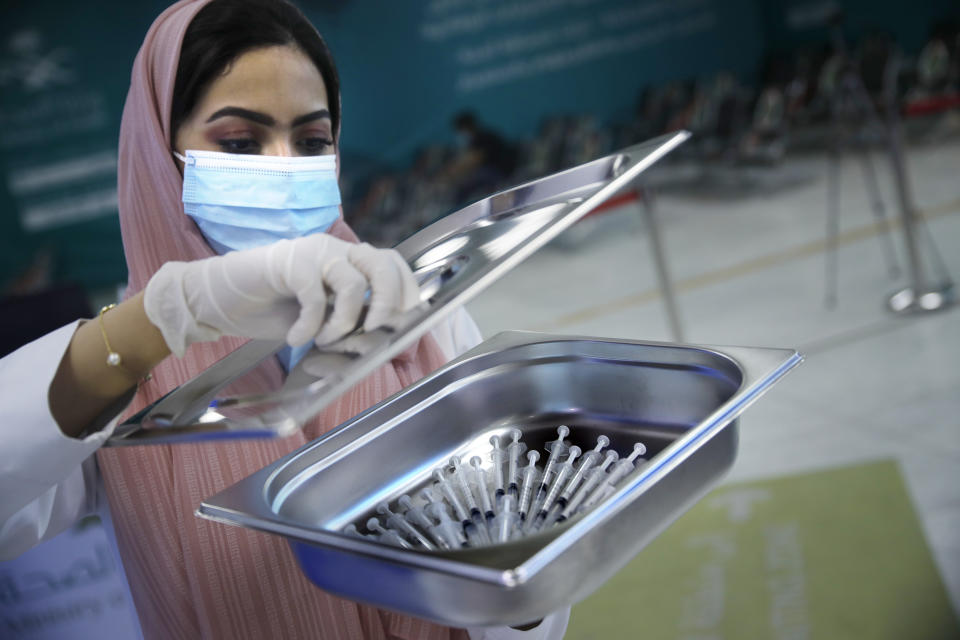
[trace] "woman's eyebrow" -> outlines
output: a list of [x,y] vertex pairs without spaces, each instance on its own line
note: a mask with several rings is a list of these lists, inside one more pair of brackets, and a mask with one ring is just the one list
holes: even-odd
[[296,117],[291,123],[291,127],[296,127],[310,121],[324,118],[328,119],[332,119],[329,110],[325,109],[321,109],[313,112]]
[[229,116],[235,116],[250,120],[266,126],[272,126],[277,123],[272,117],[266,114],[238,107],[223,107],[211,115],[206,122],[209,123],[219,118]]

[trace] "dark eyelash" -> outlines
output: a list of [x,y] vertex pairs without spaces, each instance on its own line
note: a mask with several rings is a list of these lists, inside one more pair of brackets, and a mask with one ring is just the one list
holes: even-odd
[[248,138],[241,138],[237,139],[221,139],[217,141],[223,150],[229,153],[254,153],[259,150],[259,144],[256,140]]
[[318,137],[311,137],[300,140],[296,144],[307,153],[311,153],[318,154],[326,148],[333,145],[333,141],[329,139]]

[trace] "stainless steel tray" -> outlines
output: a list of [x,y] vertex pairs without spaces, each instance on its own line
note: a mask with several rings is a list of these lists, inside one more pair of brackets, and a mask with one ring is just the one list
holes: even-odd
[[291,375],[282,388],[268,389],[257,395],[231,396],[229,386],[285,345],[278,342],[251,341],[119,427],[107,444],[111,446],[173,443],[225,438],[285,436],[302,425],[379,366],[404,350],[451,312],[617,192],[690,136],[683,131],[644,142],[592,162],[506,190],[477,202],[434,223],[396,246],[415,272],[421,286],[421,304],[400,319],[393,331],[380,330],[366,333],[364,354],[356,358],[332,354],[336,367],[323,379]]
[[[803,359],[793,350],[697,346],[511,332],[494,337],[445,367],[289,455],[202,503],[197,515],[287,537],[305,573],[317,586],[341,596],[451,625],[472,626],[526,623],[584,598],[602,584],[709,489],[734,460],[737,447],[736,417]],[[647,443],[651,461],[628,477],[616,492],[587,513],[537,535],[495,547],[443,552],[409,551],[341,534],[341,527],[373,513],[376,504],[427,485],[431,471],[455,455],[482,455],[489,468],[489,438],[516,426],[532,448],[554,438],[558,424],[571,425],[570,441],[589,448],[601,432],[612,439],[611,447],[625,455],[637,439]]]

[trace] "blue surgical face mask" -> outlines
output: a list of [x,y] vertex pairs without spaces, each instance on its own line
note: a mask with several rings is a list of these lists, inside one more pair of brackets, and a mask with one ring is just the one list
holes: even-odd
[[212,248],[219,254],[261,246],[286,238],[294,238],[325,231],[338,219],[341,199],[336,177],[336,155],[301,157],[265,156],[191,150],[186,150],[186,157],[174,154],[184,162],[184,176],[183,201],[186,214],[193,219]]

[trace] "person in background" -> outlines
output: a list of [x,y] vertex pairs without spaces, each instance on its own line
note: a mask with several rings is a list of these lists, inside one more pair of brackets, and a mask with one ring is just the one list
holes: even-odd
[[[239,394],[274,388],[298,361],[297,347],[334,342],[358,323],[366,289],[372,292],[364,329],[385,324],[419,300],[416,281],[398,254],[361,244],[342,218],[336,181],[341,111],[338,79],[331,55],[317,32],[296,8],[282,0],[181,0],[162,13],[151,26],[135,61],[120,130],[118,173],[119,214],[129,276],[126,300],[92,320],[74,322],[0,359],[3,450],[0,454],[0,557],[11,557],[63,530],[88,512],[108,507],[140,625],[146,638],[561,638],[569,611],[557,612],[527,631],[504,628],[462,631],[336,598],[307,582],[283,539],[194,517],[197,504],[412,383],[479,341],[479,331],[464,312],[355,386],[293,436],[280,440],[101,448],[118,423],[190,379],[241,345],[246,338],[285,339],[291,347],[232,387]],[[327,318],[327,299],[332,295],[335,306]]]
[[445,178],[456,184],[456,200],[462,203],[472,198],[485,196],[503,186],[504,181],[512,177],[517,165],[517,152],[515,148],[495,132],[482,126],[472,112],[464,111],[455,116],[452,123],[457,137],[459,152],[446,172]]

